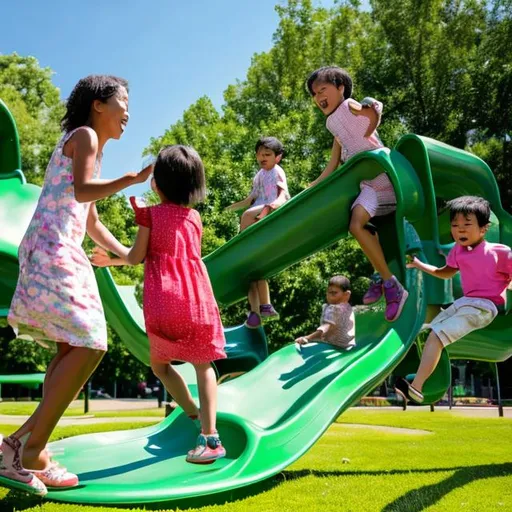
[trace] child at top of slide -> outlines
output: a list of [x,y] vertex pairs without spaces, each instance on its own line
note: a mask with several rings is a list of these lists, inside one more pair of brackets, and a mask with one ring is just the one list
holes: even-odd
[[[360,152],[378,149],[384,147],[375,130],[380,123],[382,103],[372,99],[364,100],[362,104],[352,99],[352,79],[346,71],[338,67],[328,66],[316,70],[308,78],[307,87],[317,106],[327,117],[326,127],[334,136],[330,161],[322,173],[311,185],[315,185],[333,172],[340,164]],[[379,300],[384,292],[386,303],[385,319],[391,322],[399,318],[408,296],[408,292],[390,271],[377,235],[366,229],[367,222],[373,217],[386,215],[396,210],[396,199],[393,187],[386,173],[381,173],[371,181],[363,180],[360,185],[361,191],[353,204],[349,229],[379,275],[373,275],[372,284],[362,300],[366,304],[371,304]]]
[[[237,210],[249,207],[241,217],[241,232],[245,229],[270,213],[286,202],[290,197],[285,173],[279,165],[284,151],[282,143],[274,137],[261,137],[256,144],[256,159],[261,167],[253,181],[253,185],[250,195],[243,200],[228,206],[226,210]],[[278,319],[279,315],[271,304],[269,287],[267,280],[259,280],[251,283],[249,288],[248,299],[251,308],[245,323],[248,328],[257,328],[261,326],[261,319],[272,320]]]

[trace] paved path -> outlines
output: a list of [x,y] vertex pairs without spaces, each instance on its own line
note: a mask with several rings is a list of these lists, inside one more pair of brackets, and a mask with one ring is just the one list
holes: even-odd
[[[87,425],[107,423],[156,423],[162,420],[164,418],[154,417],[137,416],[135,417],[105,417],[97,418],[92,415],[88,415],[84,416],[69,416],[63,417],[57,425],[61,427],[75,425]],[[9,425],[22,425],[28,418],[28,416],[22,416],[0,415],[0,424]]]
[[[90,414],[82,416],[65,416],[59,421],[58,426],[85,425],[108,423],[155,423],[164,418],[164,409],[161,417],[147,416],[119,417],[104,417],[98,418],[94,417],[94,412],[124,410],[138,410],[150,408],[155,409],[155,402],[148,400],[91,400]],[[493,418],[498,418],[498,407],[464,407],[460,406],[454,407],[450,410],[446,405],[442,407],[435,407],[433,414],[452,414],[458,416]],[[387,411],[399,414],[405,414],[417,412],[426,412],[430,410],[429,406],[409,407],[404,411],[397,407],[361,407],[356,409],[372,414]],[[0,415],[0,424],[21,425],[29,416]],[[504,418],[512,418],[512,407],[504,407]],[[83,407],[83,402],[77,401],[72,404],[72,407]]]

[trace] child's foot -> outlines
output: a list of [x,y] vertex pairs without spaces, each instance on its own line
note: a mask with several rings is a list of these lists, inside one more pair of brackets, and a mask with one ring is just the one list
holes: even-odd
[[408,293],[394,276],[385,281],[383,286],[386,303],[385,317],[387,321],[392,322],[398,319],[401,313],[408,296]]
[[21,460],[21,453],[22,445],[20,441],[11,436],[4,439],[0,448],[0,483],[4,483],[9,486],[39,496],[45,496],[47,493],[47,489],[44,483],[36,476],[22,467]]
[[264,305],[260,305],[260,315],[262,319],[267,320],[275,320],[279,319],[279,314],[274,308],[271,304],[262,304]]
[[28,470],[43,482],[47,487],[56,488],[68,488],[77,486],[79,482],[78,476],[69,472],[66,468],[61,466],[56,461],[50,461],[50,463],[46,469],[42,470]]
[[367,291],[363,297],[363,304],[368,305],[375,303],[380,300],[383,294],[383,281],[380,274],[376,273],[371,276],[371,282],[369,287]]
[[261,318],[259,314],[255,312],[251,311],[248,316],[247,320],[245,322],[246,327],[247,327],[251,329],[256,329],[260,327],[261,325]]
[[406,401],[410,399],[416,403],[420,404],[424,402],[424,397],[422,393],[412,386],[407,380],[403,378],[399,378],[395,385],[395,391]]
[[[48,487],[66,488],[78,486],[79,481],[77,475],[74,474],[67,471],[65,467],[61,466],[55,461],[51,459],[52,455],[47,448],[46,451],[45,458],[47,462],[45,469],[38,470],[27,468],[25,469],[34,475]],[[31,434],[27,434],[20,438],[22,459],[26,457],[25,445]],[[35,455],[29,452],[28,455]]]
[[198,437],[196,444],[196,448],[188,452],[186,459],[187,462],[201,464],[206,464],[211,463],[218,459],[225,457],[226,452],[220,440],[218,433],[205,435],[202,432]]

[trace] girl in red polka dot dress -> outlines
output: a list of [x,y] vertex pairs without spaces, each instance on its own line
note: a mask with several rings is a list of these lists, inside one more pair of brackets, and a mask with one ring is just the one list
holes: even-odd
[[189,147],[174,144],[161,150],[156,161],[151,186],[162,201],[159,205],[147,207],[140,206],[130,197],[139,229],[134,245],[118,258],[111,258],[100,248],[95,249],[93,263],[99,266],[137,264],[144,261],[144,317],[150,345],[151,366],[154,373],[162,382],[167,390],[195,423],[199,425],[199,411],[183,378],[171,365],[172,360],[192,363],[196,370],[201,412],[201,429],[196,448],[188,452],[187,461],[195,463],[208,463],[226,455],[216,429],[217,381],[210,362],[227,357],[224,351],[225,339],[220,316],[206,268],[201,258],[202,225],[199,213],[189,206],[205,198],[205,178],[203,164],[197,152]]

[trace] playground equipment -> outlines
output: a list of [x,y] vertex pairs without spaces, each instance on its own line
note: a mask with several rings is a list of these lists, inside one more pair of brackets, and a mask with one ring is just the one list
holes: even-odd
[[[58,460],[80,475],[80,487],[48,493],[48,499],[77,503],[114,504],[160,503],[221,493],[259,482],[281,471],[307,451],[338,416],[386,378],[395,368],[404,371],[420,362],[415,340],[426,318],[427,306],[449,304],[460,292],[456,281],[437,281],[405,266],[405,254],[414,253],[440,266],[449,247],[445,220],[437,214],[436,198],[449,199],[467,193],[484,195],[489,199],[498,223],[491,240],[512,244],[512,217],[503,210],[494,177],[484,162],[470,154],[429,139],[412,135],[403,137],[393,151],[379,150],[356,155],[319,185],[300,194],[205,258],[216,297],[221,304],[231,304],[244,298],[250,281],[271,277],[295,263],[347,236],[350,210],[362,179],[371,179],[385,170],[392,182],[397,196],[397,212],[379,220],[379,235],[389,266],[411,293],[399,321],[386,323],[381,305],[364,308],[356,316],[357,347],[347,353],[323,344],[310,344],[299,355],[292,344],[265,358],[250,371],[219,386],[218,425],[228,456],[208,467],[186,464],[185,455],[197,434],[187,416],[177,411],[157,425],[133,431],[84,435],[52,443],[52,448],[65,453]],[[10,216],[12,229],[0,237],[0,307],[7,307],[16,282],[16,248],[35,207],[37,188],[24,183],[16,158],[4,158],[4,150],[0,154],[0,213],[6,208],[17,208],[19,216]],[[439,400],[451,383],[449,357],[502,361],[512,355],[512,317],[501,314],[487,329],[469,335],[444,352],[440,364],[423,389],[427,404]],[[97,273],[107,317],[140,360],[147,356],[147,345],[138,310],[104,271]],[[3,147],[12,153],[18,151],[14,124],[5,122],[7,115],[0,105],[0,125],[11,141]]]

